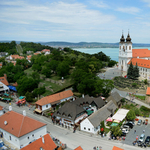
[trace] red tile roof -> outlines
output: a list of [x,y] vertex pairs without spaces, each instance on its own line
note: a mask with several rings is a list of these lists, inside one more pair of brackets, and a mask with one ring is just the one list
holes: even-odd
[[70,90],[66,90],[68,91],[65,91],[55,94],[44,97],[37,101],[36,104],[41,106],[52,103],[56,102],[69,97],[73,96],[73,92]]
[[114,146],[112,150],[125,150],[118,147]]
[[38,139],[30,144],[21,149],[22,150],[40,150],[40,148],[43,148],[45,150],[53,150],[57,147],[55,143],[53,141],[49,134],[45,134],[47,135],[44,135],[44,144],[42,141],[42,137]]
[[41,51],[45,53],[46,52],[50,52],[50,50],[48,49],[44,49]]
[[133,58],[142,57],[150,57],[150,50],[146,49],[132,49],[132,56]]
[[[20,137],[35,130],[40,128],[46,125],[46,124],[43,123],[28,117],[21,114],[17,113],[13,111],[8,111],[8,112],[1,116],[0,117],[0,128],[1,128],[6,131],[12,134],[17,137]],[[7,121],[7,123],[5,126],[4,122]]]
[[82,146],[80,146],[75,149],[73,150],[84,150],[80,147]]
[[0,77],[0,82],[1,82],[7,86],[8,84],[9,86],[9,84],[6,78],[4,77]]
[[133,58],[127,63],[130,64],[132,60],[132,63],[135,67],[136,64],[136,62],[139,67],[150,68],[150,60],[142,59],[137,58]]
[[147,87],[146,95],[150,95],[150,87]]
[[16,55],[12,55],[10,56],[14,59],[24,59],[24,57],[22,56]]
[[0,106],[0,110],[3,110],[3,108],[4,107]]

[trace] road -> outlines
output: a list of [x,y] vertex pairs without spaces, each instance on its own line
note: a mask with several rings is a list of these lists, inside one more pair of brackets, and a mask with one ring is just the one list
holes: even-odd
[[[68,150],[72,150],[79,146],[80,146],[85,150],[93,150],[93,147],[96,146],[102,146],[102,150],[112,150],[113,146],[116,146],[121,148],[125,150],[135,150],[142,149],[137,147],[136,147],[122,143],[119,141],[108,140],[108,138],[107,137],[103,138],[99,136],[95,135],[91,135],[81,131],[76,131],[76,133],[73,133],[72,130],[70,130],[60,127],[56,125],[53,125],[50,119],[43,116],[37,115],[38,114],[33,114],[33,111],[29,110],[28,106],[18,107],[15,103],[11,103],[13,112],[14,111],[22,114],[22,110],[26,110],[27,117],[28,116],[35,119],[47,124],[47,131],[49,131],[51,135],[59,139],[62,143],[66,143],[69,148],[68,149]],[[8,110],[9,104],[5,104],[7,103],[0,102],[0,105],[6,108],[5,109],[7,112]]]

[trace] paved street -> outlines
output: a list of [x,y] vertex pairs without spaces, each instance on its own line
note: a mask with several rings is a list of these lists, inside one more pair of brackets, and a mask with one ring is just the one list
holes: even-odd
[[[134,129],[131,129],[129,133],[127,134],[126,139],[123,143],[130,145],[132,145],[132,142],[136,140],[136,139],[137,134],[140,138],[140,136],[143,132],[144,129],[145,131],[144,135],[145,133],[145,137],[150,136],[150,124],[146,125],[141,124],[140,126],[136,125],[132,128]],[[134,130],[136,130],[136,133],[134,133]]]
[[[20,107],[16,106],[16,104],[12,103],[12,110],[22,114],[22,110],[26,110],[27,117],[28,116],[35,119],[45,123],[47,124],[47,129],[50,133],[53,136],[59,139],[62,143],[66,143],[69,148],[68,149],[68,150],[72,150],[79,146],[80,146],[85,150],[93,150],[93,147],[96,146],[102,146],[102,150],[112,150],[113,146],[117,146],[124,149],[125,150],[135,150],[142,149],[129,145],[128,145],[119,141],[108,140],[108,137],[103,138],[99,136],[95,135],[91,136],[90,134],[82,132],[83,131],[76,131],[76,133],[73,133],[72,130],[69,130],[52,124],[51,120],[43,116],[37,115],[38,114],[33,114],[33,111],[29,110],[30,109],[26,106]],[[6,108],[6,110],[8,110],[8,106],[10,105],[2,102],[0,102],[0,105]]]

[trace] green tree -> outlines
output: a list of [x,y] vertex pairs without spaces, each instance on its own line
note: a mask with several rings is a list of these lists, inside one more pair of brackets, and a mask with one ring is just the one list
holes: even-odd
[[69,74],[69,70],[70,68],[68,63],[64,62],[61,63],[60,62],[56,70],[58,75],[61,77],[63,77]]
[[111,129],[111,135],[112,133],[115,137],[120,136],[121,136],[122,132],[119,126],[113,126]]
[[27,102],[32,102],[33,101],[33,97],[32,93],[27,91],[25,95]]
[[44,66],[42,69],[41,73],[43,74],[48,78],[52,77],[51,76],[51,70],[47,67]]
[[134,77],[133,75],[134,79],[136,79],[140,76],[139,73],[139,69],[137,63],[136,64],[136,65],[133,70],[133,73]]
[[113,60],[110,60],[108,63],[108,67],[113,67],[116,63],[117,65],[117,62]]
[[130,64],[130,65],[127,71],[127,76],[129,79],[133,79],[134,76],[133,71],[134,73],[134,68],[132,62],[132,60]]
[[127,117],[127,120],[131,121],[135,119],[136,117],[134,110],[130,110],[127,114],[126,119]]
[[36,72],[33,72],[31,76],[32,76],[33,79],[37,80],[38,83],[40,79],[40,77],[39,73],[35,71]]

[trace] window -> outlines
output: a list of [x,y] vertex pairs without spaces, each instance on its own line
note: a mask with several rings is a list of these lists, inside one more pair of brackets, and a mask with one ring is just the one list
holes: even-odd
[[46,105],[46,108],[48,108],[48,105]]
[[127,47],[126,45],[126,49],[127,51]]
[[34,134],[32,134],[32,137],[34,137]]
[[129,46],[129,50],[131,50],[131,46]]
[[88,131],[90,131],[90,128],[88,128]]
[[26,138],[29,139],[29,137]]
[[84,127],[84,130],[86,130],[86,127]]
[[9,140],[11,140],[11,136],[9,136]]

